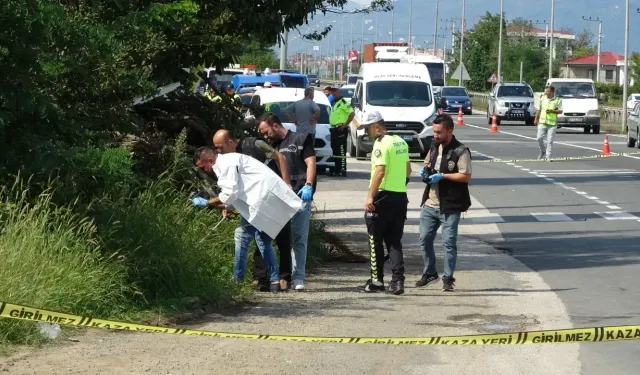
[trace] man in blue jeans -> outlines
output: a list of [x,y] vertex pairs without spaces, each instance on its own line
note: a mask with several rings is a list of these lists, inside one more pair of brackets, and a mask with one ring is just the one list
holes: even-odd
[[425,160],[425,166],[421,173],[423,180],[427,184],[422,198],[420,222],[420,242],[425,267],[421,279],[415,283],[416,287],[422,287],[438,281],[439,277],[436,268],[436,259],[434,247],[434,242],[438,228],[442,225],[442,233],[444,252],[443,291],[453,291],[455,279],[453,276],[455,269],[457,257],[457,244],[458,226],[462,212],[466,212],[471,205],[468,183],[471,179],[471,159],[470,150],[463,144],[458,141],[453,134],[454,124],[453,120],[448,114],[441,114],[436,117],[433,122],[434,141]]
[[314,146],[315,140],[313,134],[292,132],[284,128],[278,116],[268,112],[259,119],[259,130],[263,137],[270,141],[272,146],[285,156],[293,190],[302,200],[302,207],[292,218],[290,223],[292,235],[292,263],[293,267],[292,278],[293,286],[296,291],[301,291],[305,289],[304,283],[309,229],[311,214],[311,205],[317,182],[316,177],[316,156]]

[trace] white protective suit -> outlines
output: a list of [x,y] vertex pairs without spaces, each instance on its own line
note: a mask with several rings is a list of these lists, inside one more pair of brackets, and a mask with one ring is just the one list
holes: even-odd
[[283,180],[266,165],[251,157],[240,153],[219,154],[213,169],[218,178],[217,186],[221,189],[219,196],[220,200],[226,205],[235,208],[243,218],[256,228],[274,239],[286,224],[301,208],[302,202],[295,192],[287,186]]

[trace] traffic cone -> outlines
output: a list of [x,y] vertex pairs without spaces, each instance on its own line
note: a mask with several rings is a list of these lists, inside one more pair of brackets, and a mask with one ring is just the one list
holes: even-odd
[[457,125],[464,125],[463,116],[462,108],[460,106],[458,116]]
[[441,116],[444,112],[442,108],[439,109],[439,113]]
[[611,153],[608,139],[608,135],[605,135],[604,142],[602,150],[602,155],[610,155]]
[[495,112],[493,114],[491,127],[489,131],[493,133],[498,132],[497,119]]

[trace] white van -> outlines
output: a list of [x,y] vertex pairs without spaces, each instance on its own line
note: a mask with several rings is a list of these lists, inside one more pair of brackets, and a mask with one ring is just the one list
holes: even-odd
[[557,128],[566,127],[582,127],[585,133],[592,131],[595,135],[600,133],[600,122],[599,99],[597,98],[593,80],[576,78],[571,79],[567,78],[551,78],[546,82],[546,87],[555,86],[555,94],[562,99],[563,114],[558,115]]
[[351,103],[355,110],[355,115],[350,127],[350,135],[348,139],[348,149],[351,155],[360,158],[366,157],[372,150],[374,140],[368,138],[364,130],[357,130],[364,112],[375,110],[379,111],[383,117],[388,131],[402,137],[409,145],[410,154],[417,154],[424,158],[429,149],[433,138],[432,122],[437,114],[437,107],[432,91],[431,79],[427,67],[422,64],[376,62],[363,64],[360,71],[360,78],[357,82]]

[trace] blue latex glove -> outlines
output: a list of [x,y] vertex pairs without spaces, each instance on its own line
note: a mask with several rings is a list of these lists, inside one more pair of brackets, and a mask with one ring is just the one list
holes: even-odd
[[443,178],[443,173],[438,173],[429,177],[429,184],[432,184],[440,182]]
[[427,168],[425,167],[421,170],[420,175],[423,179],[426,177],[427,173]]
[[193,207],[206,207],[207,205],[208,204],[206,199],[200,197],[196,197],[190,200]]
[[312,198],[312,192],[313,194],[312,187],[310,186],[306,185],[298,192],[298,196],[300,196],[303,201],[310,201]]

